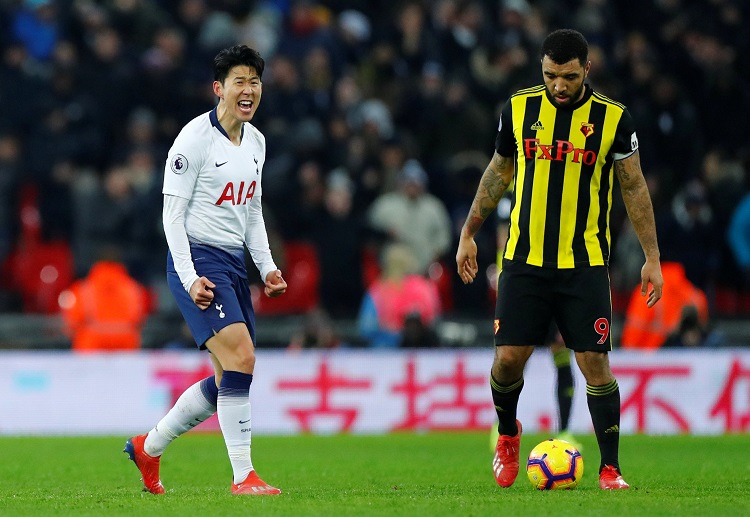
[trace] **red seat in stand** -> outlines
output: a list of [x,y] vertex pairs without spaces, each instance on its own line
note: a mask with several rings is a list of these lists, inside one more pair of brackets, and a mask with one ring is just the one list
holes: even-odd
[[310,311],[319,305],[320,268],[316,250],[313,245],[305,242],[290,241],[284,244],[284,252],[286,265],[282,268],[282,273],[288,285],[287,291],[284,295],[274,298],[267,297],[263,291],[263,285],[256,284],[251,286],[251,294],[255,313],[259,315],[279,315],[302,314]]

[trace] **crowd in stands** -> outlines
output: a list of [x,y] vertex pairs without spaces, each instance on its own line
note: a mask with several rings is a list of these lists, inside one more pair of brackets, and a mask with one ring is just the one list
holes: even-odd
[[[314,301],[326,318],[356,318],[369,286],[379,275],[378,260],[385,245],[397,241],[414,247],[417,272],[437,283],[444,313],[487,318],[493,311],[490,282],[483,274],[471,286],[462,286],[454,272],[455,243],[480,177],[493,150],[500,108],[515,90],[541,83],[538,49],[545,34],[558,27],[577,28],[589,38],[591,66],[590,83],[594,89],[626,105],[634,117],[640,142],[641,162],[653,195],[662,260],[681,264],[688,280],[707,295],[708,311],[740,316],[750,289],[750,142],[750,93],[746,87],[750,42],[750,4],[741,0],[643,0],[402,0],[0,0],[0,263],[7,270],[30,239],[70,246],[76,278],[83,278],[106,249],[116,248],[132,278],[157,291],[163,287],[166,245],[161,226],[161,188],[167,148],[185,122],[213,107],[211,62],[218,49],[241,42],[257,49],[266,60],[262,105],[253,122],[267,137],[263,203],[272,245],[283,272],[285,243],[305,243],[316,251],[319,273]],[[611,273],[617,311],[624,311],[632,288],[638,284],[642,258],[617,192],[611,215],[613,254]],[[480,265],[495,264],[495,226],[489,220],[478,237]],[[6,292],[0,310],[11,311],[23,306]],[[421,199],[418,211],[409,199]]]

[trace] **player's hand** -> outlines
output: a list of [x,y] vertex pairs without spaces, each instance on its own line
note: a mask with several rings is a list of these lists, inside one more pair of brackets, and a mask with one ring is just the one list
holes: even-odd
[[216,286],[205,277],[201,277],[192,284],[189,293],[195,304],[203,310],[207,309],[211,303],[214,297],[214,293],[210,290]]
[[[654,306],[662,297],[664,283],[661,270],[660,263],[658,260],[649,260],[647,259],[641,271],[641,296],[646,296],[648,293],[647,306],[650,308]],[[652,290],[648,291],[649,282],[651,284]]]
[[287,288],[287,284],[283,278],[280,269],[267,273],[265,284],[265,289],[264,289],[266,296],[273,298],[283,294]]
[[464,284],[472,283],[475,278],[478,271],[478,267],[476,259],[477,253],[477,246],[473,237],[467,237],[461,236],[456,256],[457,271]]

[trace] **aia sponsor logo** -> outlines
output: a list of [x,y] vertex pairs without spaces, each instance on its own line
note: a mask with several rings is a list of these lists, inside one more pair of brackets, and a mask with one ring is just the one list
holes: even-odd
[[575,147],[571,142],[563,140],[557,140],[550,144],[541,144],[539,139],[535,138],[524,139],[524,156],[528,159],[533,159],[557,161],[564,161],[570,154],[572,163],[582,163],[586,165],[592,165],[596,163],[597,159],[597,153],[592,150],[588,150]]
[[237,187],[233,182],[228,182],[224,188],[221,195],[215,204],[220,207],[225,202],[235,205],[244,205],[251,201],[255,193],[257,182],[253,181],[245,188],[245,182],[241,181]]

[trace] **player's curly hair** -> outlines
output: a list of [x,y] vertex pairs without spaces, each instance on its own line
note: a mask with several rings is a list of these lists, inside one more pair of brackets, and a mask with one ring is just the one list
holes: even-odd
[[228,75],[230,70],[236,66],[246,66],[254,68],[261,79],[264,69],[265,63],[263,59],[257,51],[245,45],[236,45],[222,50],[214,57],[214,80],[223,83]]
[[548,56],[555,64],[563,64],[577,58],[582,66],[585,66],[588,60],[588,43],[584,36],[578,31],[571,29],[558,29],[549,34],[545,39],[542,45],[540,57]]

